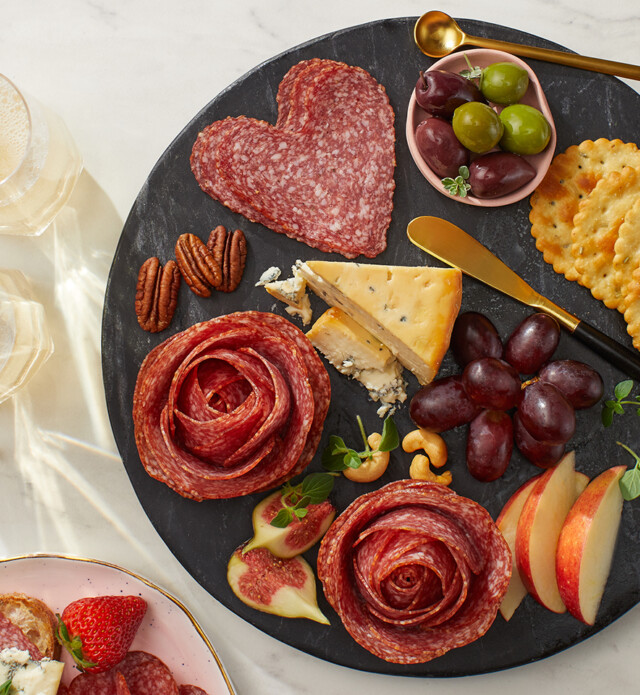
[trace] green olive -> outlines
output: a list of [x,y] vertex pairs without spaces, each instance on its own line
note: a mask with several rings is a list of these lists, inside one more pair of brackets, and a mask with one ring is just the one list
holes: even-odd
[[519,155],[533,155],[542,151],[548,144],[551,133],[550,125],[544,115],[538,110],[533,107],[522,104],[515,104],[504,108],[499,117],[504,127],[504,133],[500,142],[501,148]]
[[496,112],[489,106],[480,102],[468,102],[458,107],[453,114],[452,124],[455,135],[462,145],[474,153],[484,153],[496,146],[503,134],[503,126]]
[[527,90],[529,82],[529,77],[527,71],[518,65],[508,62],[502,62],[489,65],[482,72],[480,84],[480,89],[484,97],[491,102],[502,105],[507,105],[516,103],[523,97]]

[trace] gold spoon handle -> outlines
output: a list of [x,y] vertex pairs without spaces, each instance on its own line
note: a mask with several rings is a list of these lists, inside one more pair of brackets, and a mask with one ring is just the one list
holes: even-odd
[[549,49],[502,41],[488,38],[465,35],[464,43],[484,48],[499,50],[529,58],[562,64],[569,66],[631,79],[640,80],[640,66],[590,57]]

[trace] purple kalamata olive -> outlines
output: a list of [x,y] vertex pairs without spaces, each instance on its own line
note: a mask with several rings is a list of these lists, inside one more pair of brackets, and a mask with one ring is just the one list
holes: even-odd
[[455,135],[451,124],[440,118],[434,117],[421,122],[416,129],[416,142],[421,155],[433,172],[441,178],[448,177],[457,177],[460,166],[468,165],[470,153],[458,140]]
[[509,194],[532,180],[536,176],[536,171],[528,161],[517,155],[505,152],[490,152],[479,157],[473,161],[469,167],[469,178],[468,182],[471,186],[471,193],[480,198],[492,198]]
[[421,72],[415,88],[415,93],[417,104],[430,114],[436,116],[451,119],[456,108],[462,104],[471,101],[487,102],[478,88],[472,81],[456,73],[438,70]]

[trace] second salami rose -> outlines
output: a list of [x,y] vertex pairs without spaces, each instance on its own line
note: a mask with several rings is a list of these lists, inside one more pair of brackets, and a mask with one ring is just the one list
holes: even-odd
[[271,488],[300,473],[309,463],[317,448],[330,399],[330,382],[325,368],[305,335],[284,318],[272,314],[256,312],[238,312],[195,325],[173,336],[152,350],[142,364],[135,387],[133,413],[136,442],[141,460],[147,472],[184,496],[197,500],[235,497]]
[[336,520],[323,538],[318,558],[318,574],[328,600],[340,617],[346,629],[359,644],[379,658],[396,663],[422,663],[476,640],[490,628],[510,580],[511,558],[509,548],[487,511],[475,502],[459,495],[441,485],[420,481],[401,480],[358,498]]

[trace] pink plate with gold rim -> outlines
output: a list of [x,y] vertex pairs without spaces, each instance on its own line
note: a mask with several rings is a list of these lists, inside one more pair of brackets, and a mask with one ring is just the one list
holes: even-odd
[[[72,601],[83,597],[105,595],[140,595],[147,603],[147,611],[130,649],[145,651],[161,659],[171,671],[178,685],[193,684],[203,689],[210,695],[236,695],[231,682],[211,643],[187,608],[175,597],[146,579],[128,570],[106,562],[55,554],[36,554],[0,560],[0,593],[21,593],[41,599],[56,613],[60,613]],[[68,684],[78,673],[69,655],[64,652],[60,658],[66,663],[62,683]]]

